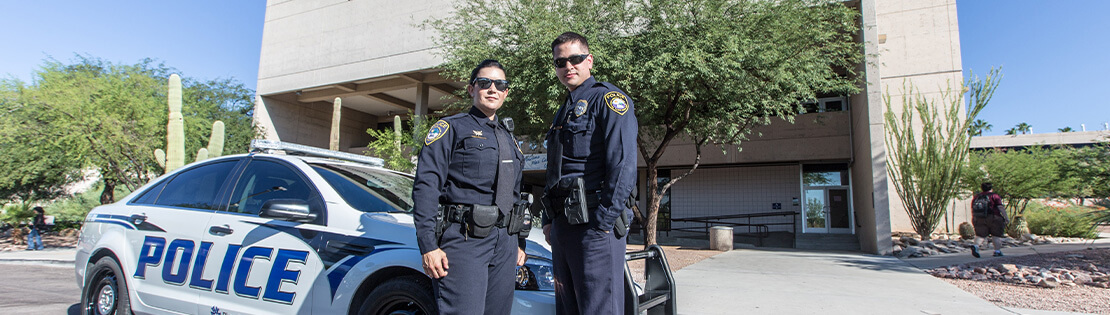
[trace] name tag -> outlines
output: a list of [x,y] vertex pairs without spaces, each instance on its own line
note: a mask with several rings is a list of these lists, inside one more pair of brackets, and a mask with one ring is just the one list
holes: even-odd
[[503,160],[500,162],[505,163],[511,163],[514,161],[512,160]]

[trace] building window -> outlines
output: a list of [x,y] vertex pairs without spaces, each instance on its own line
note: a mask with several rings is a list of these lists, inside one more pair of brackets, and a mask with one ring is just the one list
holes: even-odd
[[848,106],[847,97],[830,97],[826,98],[820,98],[813,102],[807,102],[802,104],[805,113],[831,112],[848,110]]

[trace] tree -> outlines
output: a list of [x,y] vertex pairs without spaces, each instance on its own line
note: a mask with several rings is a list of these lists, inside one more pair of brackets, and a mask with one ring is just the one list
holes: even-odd
[[1016,217],[1023,214],[1030,200],[1047,197],[1062,189],[1059,179],[1059,163],[1050,150],[1034,146],[1029,148],[1004,150],[996,149],[977,152],[970,156],[970,167],[966,169],[964,179],[969,193],[978,192],[978,185],[983,182],[991,182],[993,186],[993,191],[1003,198],[1011,224],[1007,231],[1014,237],[1020,237],[1012,229],[1017,222]]
[[1019,132],[1017,128],[1012,128],[1005,131],[1005,135],[1017,135]]
[[1070,132],[1074,132],[1074,128],[1073,130],[1069,125],[1068,127],[1060,128],[1059,127],[1058,131],[1063,133]]
[[1075,198],[1081,205],[1086,198],[1110,198],[1110,143],[1105,142],[1081,148],[1065,147],[1054,148],[1051,152],[1053,158],[1057,163],[1059,172],[1057,190],[1055,195],[1059,197]]
[[21,110],[17,97],[23,86],[20,82],[12,81],[1,82],[0,95],[0,149],[0,160],[5,162],[0,164],[0,200],[9,200],[22,202],[25,208],[36,200],[52,199],[64,193],[63,187],[81,178],[80,165],[56,142],[51,138],[42,136],[41,126],[33,121],[25,121],[12,114]]
[[[947,205],[959,194],[961,177],[965,172],[970,140],[967,132],[978,114],[989,102],[1001,77],[996,70],[992,70],[984,81],[973,76],[965,82],[957,94],[951,88],[942,93],[940,100],[930,99],[916,91],[910,83],[904,83],[904,93],[901,100],[901,116],[895,114],[889,92],[884,98],[887,109],[884,114],[887,128],[886,143],[889,149],[888,174],[910,219],[914,230],[924,239],[928,239],[947,211]],[[968,105],[964,108],[964,96],[962,91],[968,91]]]
[[[769,124],[775,117],[792,123],[803,102],[824,95],[848,95],[858,90],[855,70],[862,58],[862,45],[853,39],[860,28],[857,12],[838,1],[810,0],[755,1],[593,1],[563,2],[528,0],[461,0],[453,15],[426,23],[438,32],[437,43],[442,49],[447,76],[463,79],[480,59],[495,58],[507,65],[513,86],[502,114],[518,118],[518,133],[526,139],[541,139],[567,92],[553,76],[550,42],[564,31],[576,31],[588,38],[596,66],[592,72],[599,81],[609,81],[624,89],[633,100],[640,125],[638,146],[647,166],[648,211],[645,215],[645,244],[654,244],[659,203],[667,190],[698,167],[702,145],[738,145],[750,135],[752,126]],[[658,187],[658,165],[669,145],[681,137],[694,143],[697,151],[691,170]]]
[[985,120],[980,119],[976,119],[969,128],[968,132],[970,136],[981,136],[984,131],[990,131],[993,126]]
[[1024,122],[1022,122],[1014,126],[1014,131],[1019,132],[1024,135],[1030,133],[1032,130],[1032,126]]
[[[33,82],[26,85],[18,81],[5,84],[4,89],[10,103],[9,119],[24,122],[23,131],[4,130],[6,136],[34,131],[34,137],[42,141],[20,143],[21,149],[30,151],[56,148],[64,153],[65,158],[73,161],[66,171],[89,167],[99,172],[105,187],[101,203],[114,202],[115,186],[121,185],[133,191],[159,173],[153,154],[154,148],[164,147],[166,128],[167,77],[176,70],[147,58],[134,65],[118,65],[96,58],[79,55],[71,65],[50,59],[36,72]],[[186,152],[194,152],[206,144],[213,117],[224,120],[228,136],[227,153],[246,152],[248,140],[255,138],[256,131],[251,125],[251,91],[232,80],[201,81],[184,79],[186,134],[206,135],[186,141]],[[20,169],[21,174],[34,171]]]

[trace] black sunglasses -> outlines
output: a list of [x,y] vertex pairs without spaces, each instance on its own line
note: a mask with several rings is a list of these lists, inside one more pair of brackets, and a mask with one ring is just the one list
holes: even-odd
[[510,83],[508,80],[494,80],[487,78],[481,77],[473,80],[471,84],[481,89],[487,89],[492,85],[499,91],[507,91]]
[[590,54],[581,54],[579,55],[573,55],[569,57],[563,58],[558,58],[554,59],[554,64],[556,68],[561,68],[565,67],[568,61],[573,65],[577,65],[583,62]]

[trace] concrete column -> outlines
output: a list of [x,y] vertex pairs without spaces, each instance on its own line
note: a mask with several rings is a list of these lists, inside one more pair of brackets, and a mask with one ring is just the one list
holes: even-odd
[[[428,114],[429,110],[429,84],[421,82],[416,84],[417,96],[414,111],[414,126],[420,125],[423,120],[424,116]],[[422,138],[424,135],[415,130],[413,136],[418,139]]]

